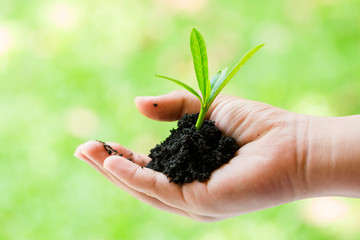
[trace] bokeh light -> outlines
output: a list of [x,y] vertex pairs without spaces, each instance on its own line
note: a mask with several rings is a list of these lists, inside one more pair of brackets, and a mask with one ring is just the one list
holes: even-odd
[[170,9],[187,12],[192,13],[194,13],[202,9],[208,4],[208,0],[197,0],[199,1],[185,0],[180,1],[174,0],[154,0],[161,6],[166,7],[169,9]]
[[309,202],[304,211],[305,215],[305,219],[311,224],[319,226],[324,226],[335,223],[340,222],[346,219],[350,212],[350,207],[348,203],[339,199],[333,198],[317,198],[319,199],[314,199]]
[[69,29],[73,28],[77,25],[79,18],[78,13],[76,8],[73,4],[67,3],[57,3],[55,4],[50,6],[49,9],[49,14],[50,22],[56,27],[65,29]]
[[4,54],[10,50],[13,44],[13,37],[9,29],[5,27],[1,26],[0,27],[0,55]]
[[70,109],[67,114],[65,123],[66,125],[65,127],[69,134],[75,137],[82,138],[88,138],[92,136],[97,129],[99,120],[95,113],[90,109],[89,109],[77,107]]

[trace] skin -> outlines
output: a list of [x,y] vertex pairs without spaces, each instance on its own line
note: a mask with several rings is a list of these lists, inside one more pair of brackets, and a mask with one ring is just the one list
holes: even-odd
[[[94,141],[85,142],[76,149],[75,156],[89,164],[118,187],[140,200],[159,209],[177,214],[202,222],[212,222],[310,197],[333,196],[360,197],[360,149],[357,145],[360,141],[360,115],[345,117],[319,117],[297,114],[262,103],[224,95],[219,95],[205,117],[214,121],[226,136],[232,136],[241,147],[231,161],[215,171],[206,183],[195,182],[181,186],[169,182],[165,175],[144,167],[150,160],[146,155],[135,153],[116,143],[107,143],[124,156],[109,156],[101,143]],[[139,97],[135,99],[136,108],[146,117],[160,121],[175,121],[186,113],[198,112],[200,108],[199,100],[190,93],[183,91],[176,91],[165,95],[152,97]],[[130,156],[134,163],[127,160]]]

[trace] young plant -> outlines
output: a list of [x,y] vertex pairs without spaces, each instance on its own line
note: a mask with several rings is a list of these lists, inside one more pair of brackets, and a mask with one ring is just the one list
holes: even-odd
[[255,47],[245,54],[229,73],[227,66],[224,70],[220,71],[211,78],[211,80],[209,79],[208,62],[207,52],[205,43],[204,39],[200,33],[193,27],[190,38],[190,46],[193,58],[193,62],[196,76],[201,96],[192,88],[186,84],[178,80],[168,77],[160,75],[155,75],[157,76],[171,81],[183,87],[196,96],[200,100],[201,106],[200,112],[196,124],[196,129],[200,129],[201,126],[204,120],[205,116],[211,105],[220,92],[246,62],[246,61],[250,59],[252,55],[256,53],[264,44],[259,45]]

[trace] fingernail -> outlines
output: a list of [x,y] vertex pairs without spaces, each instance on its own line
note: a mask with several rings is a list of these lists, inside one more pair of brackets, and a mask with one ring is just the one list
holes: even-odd
[[136,98],[135,96],[135,101],[142,99],[151,99],[155,97],[156,96],[137,96]]
[[109,160],[108,161],[109,157],[105,159],[103,163],[103,168],[111,172],[109,168],[108,169],[108,164],[107,163]]
[[73,155],[78,159],[84,162],[86,162],[86,159],[84,157],[86,156],[81,152],[75,152]]
[[89,157],[82,151],[79,152],[86,157]]

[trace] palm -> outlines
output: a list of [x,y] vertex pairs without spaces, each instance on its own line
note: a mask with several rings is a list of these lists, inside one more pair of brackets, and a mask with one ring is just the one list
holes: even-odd
[[[235,157],[227,164],[215,171],[209,181],[204,184],[195,183],[183,186],[185,199],[190,205],[199,207],[193,211],[210,213],[210,217],[215,217],[221,219],[295,200],[297,198],[292,181],[296,181],[294,171],[297,165],[294,156],[296,152],[296,145],[295,134],[295,124],[289,124],[292,120],[285,122],[281,121],[284,114],[289,115],[286,119],[295,119],[296,115],[264,104],[228,97],[222,97],[213,108],[210,114],[210,118],[215,121],[221,130],[236,139],[242,146]],[[190,200],[196,199],[197,203]]]
[[[134,164],[120,157],[114,156],[109,157],[100,143],[92,141],[80,146],[75,155],[89,163],[119,187],[141,200],[155,207],[202,221],[210,221],[219,220],[252,211],[273,206],[297,199],[293,184],[295,180],[297,164],[294,157],[296,153],[295,128],[293,124],[281,121],[284,114],[291,114],[290,119],[295,117],[295,115],[264,104],[223,96],[214,105],[209,111],[208,115],[226,135],[234,137],[241,146],[236,156],[229,163],[214,171],[209,181],[203,183],[195,182],[181,186],[169,182],[165,175],[143,167],[150,160],[146,155],[132,153],[118,144],[110,144],[119,152],[133,156]],[[145,115],[158,120],[172,120],[185,112],[173,112],[174,107],[169,110],[167,115],[157,114],[150,111],[160,111],[149,107],[152,102],[146,101],[138,106],[139,110]],[[195,112],[197,108],[196,101],[190,99],[188,107],[181,106],[182,111]],[[165,99],[161,106],[171,105],[171,99]],[[187,99],[191,97],[185,94]]]

